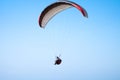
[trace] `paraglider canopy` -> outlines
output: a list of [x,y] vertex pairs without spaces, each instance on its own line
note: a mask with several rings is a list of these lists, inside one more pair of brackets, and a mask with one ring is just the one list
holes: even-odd
[[65,0],[61,0],[63,1],[59,1],[52,4],[46,7],[42,12],[39,18],[39,24],[41,28],[45,28],[46,24],[48,23],[50,19],[58,13],[66,9],[73,7],[77,8],[82,14],[84,17],[88,17],[88,15],[85,9],[79,5],[73,2]]
[[67,0],[57,0],[60,1],[69,1]]

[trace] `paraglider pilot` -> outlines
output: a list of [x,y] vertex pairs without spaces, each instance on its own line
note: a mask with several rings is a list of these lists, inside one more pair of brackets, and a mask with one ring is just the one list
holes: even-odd
[[60,65],[62,61],[57,55],[56,60],[54,65]]

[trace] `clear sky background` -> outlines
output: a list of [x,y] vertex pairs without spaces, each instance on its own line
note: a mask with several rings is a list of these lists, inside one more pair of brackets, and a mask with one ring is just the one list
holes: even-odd
[[[80,12],[75,8],[71,8],[64,11],[58,14],[47,24],[45,29],[40,28],[38,24],[38,19],[41,12],[45,7],[57,0],[0,0],[0,80],[120,80],[120,15],[120,0],[71,0],[81,5],[81,6],[85,8],[88,13],[89,18],[84,18]],[[61,65],[57,66],[53,65],[55,60],[55,56],[59,55],[60,54],[63,61]]]

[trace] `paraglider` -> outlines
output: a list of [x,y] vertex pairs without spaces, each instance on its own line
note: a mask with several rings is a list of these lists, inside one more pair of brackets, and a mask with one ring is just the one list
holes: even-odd
[[[73,7],[77,9],[81,12],[84,17],[88,18],[88,15],[86,10],[78,4],[74,2],[66,0],[60,0],[58,1],[53,3],[46,7],[41,13],[39,17],[38,24],[39,22],[39,26],[42,28],[45,28],[46,25],[50,20],[51,19],[57,14],[60,12],[69,8],[72,8]],[[60,65],[62,61],[60,58],[60,55],[59,57],[57,56],[54,64],[56,65]]]
[[56,2],[52,4],[51,4],[44,9],[41,14],[39,18],[39,25],[41,28],[45,28],[46,25],[49,21],[51,19],[57,14],[62,11],[69,8],[74,7],[78,9],[82,14],[84,17],[88,17],[88,15],[85,9],[76,3],[71,1],[65,0],[60,0]]
[[62,61],[57,55],[56,60],[54,65],[60,65]]

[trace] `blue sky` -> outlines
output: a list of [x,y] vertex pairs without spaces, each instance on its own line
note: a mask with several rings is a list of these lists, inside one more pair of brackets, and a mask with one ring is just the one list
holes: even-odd
[[[89,18],[84,18],[80,12],[77,9],[73,8],[68,9],[58,14],[47,24],[45,29],[40,28],[38,24],[38,18],[42,10],[47,6],[57,0],[0,0],[0,57],[0,80],[120,80],[120,24],[120,20],[119,16],[120,12],[120,0],[71,0],[79,4],[87,10]],[[54,64],[55,56],[59,55],[60,54],[63,61],[61,65],[57,66],[53,65]]]

